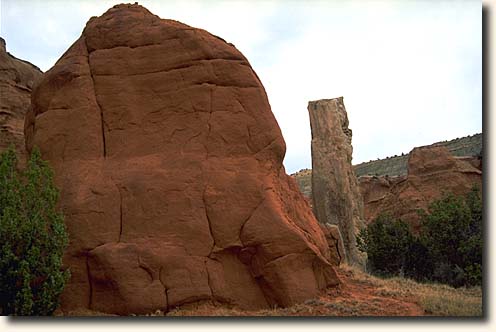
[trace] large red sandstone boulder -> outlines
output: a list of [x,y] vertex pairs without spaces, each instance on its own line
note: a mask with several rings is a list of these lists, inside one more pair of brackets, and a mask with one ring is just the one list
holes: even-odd
[[25,130],[28,147],[39,146],[43,155],[54,166],[70,240],[64,261],[73,274],[63,294],[62,309],[87,308],[117,314],[144,313],[159,309],[164,310],[196,301],[210,300],[250,309],[266,308],[273,305],[286,306],[317,296],[320,291],[340,282],[328,260],[331,256],[324,235],[293,179],[286,175],[282,162],[285,152],[285,143],[271,110],[262,84],[246,59],[234,46],[207,32],[170,20],[162,20],[139,5],[117,5],[100,17],[90,19],[81,36],[47,73],[33,95],[33,107],[26,120]]
[[21,164],[25,163],[26,155],[23,130],[24,126],[24,117],[30,106],[31,100],[31,92],[34,85],[41,77],[44,74],[35,66],[26,61],[18,59],[6,51],[6,44],[4,39],[0,37],[0,153],[12,145],[14,146]]
[[369,223],[381,213],[388,213],[409,223],[413,226],[414,231],[418,231],[420,226],[417,210],[422,209],[426,210],[431,202],[442,197],[443,193],[452,193],[456,195],[463,195],[467,193],[475,186],[482,187],[482,173],[480,167],[481,163],[473,158],[454,157],[445,146],[427,146],[414,149],[410,152],[408,162],[408,175],[404,177],[360,177],[360,185],[364,200],[366,218]]

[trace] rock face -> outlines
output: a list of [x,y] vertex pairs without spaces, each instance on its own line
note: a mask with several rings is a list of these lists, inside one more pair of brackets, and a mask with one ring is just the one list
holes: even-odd
[[35,66],[25,61],[16,58],[6,51],[6,44],[4,39],[0,37],[0,152],[5,151],[12,143],[15,147],[21,165],[25,162],[26,155],[23,130],[24,126],[24,117],[30,106],[31,102],[31,93],[33,86],[42,76],[42,72]]
[[343,241],[340,230],[338,225],[324,224],[319,224],[325,235],[330,251],[331,256],[330,259],[331,264],[338,266],[343,263],[346,256],[345,250],[343,245]]
[[26,120],[25,130],[28,148],[38,144],[43,155],[54,166],[71,241],[63,261],[71,268],[72,277],[63,293],[62,310],[85,308],[117,314],[144,313],[204,300],[225,303],[248,309],[267,308],[273,305],[286,306],[317,296],[326,287],[339,284],[339,280],[329,260],[331,256],[324,235],[292,178],[286,175],[282,162],[285,152],[285,143],[269,105],[264,88],[246,59],[233,45],[205,31],[170,20],[163,20],[138,5],[116,5],[101,16],[90,19],[81,36],[47,73],[33,94],[33,107]]
[[419,231],[418,215],[416,211],[420,208],[426,210],[432,201],[441,198],[443,193],[451,192],[456,195],[466,194],[474,185],[481,186],[482,182],[481,162],[476,158],[454,157],[445,146],[428,146],[414,149],[409,153],[408,164],[408,175],[403,177],[366,177],[360,178],[360,187],[364,197],[365,213],[367,222],[371,222],[382,212],[390,213],[394,217],[400,218],[412,225],[414,231]]
[[348,119],[342,97],[334,99],[327,99],[309,102],[308,108],[310,119],[312,138],[311,146],[312,150],[312,188],[313,208],[318,221],[323,224],[329,224],[338,226],[342,236],[345,253],[344,261],[353,264],[363,265],[363,259],[357,249],[355,235],[363,225],[363,201],[359,191],[358,183],[352,167],[352,132],[348,127]]
[[361,193],[363,194],[364,210],[364,217],[367,224],[377,217],[382,211],[383,207],[382,203],[384,198],[389,195],[393,187],[397,184],[405,180],[406,176],[362,176],[358,178]]

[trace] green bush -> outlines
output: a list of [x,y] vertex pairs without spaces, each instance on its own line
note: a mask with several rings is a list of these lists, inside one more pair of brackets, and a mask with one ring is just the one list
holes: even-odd
[[387,215],[381,215],[369,225],[366,229],[362,230],[357,238],[357,243],[360,250],[366,252],[368,257],[367,265],[372,273],[383,275],[403,275],[421,281],[430,280],[448,284],[456,287],[463,286],[480,285],[482,281],[482,202],[480,190],[474,187],[472,191],[464,197],[458,197],[451,194],[444,195],[442,198],[431,203],[427,212],[419,211],[421,219],[421,227],[419,236],[413,236],[406,224]]
[[59,305],[59,297],[69,276],[69,271],[62,271],[62,256],[68,240],[63,220],[63,216],[57,209],[58,191],[53,183],[53,173],[46,162],[42,160],[38,149],[34,150],[26,168],[23,172],[17,172],[16,167],[17,163],[15,151],[11,148],[0,155],[0,310],[2,315],[50,315]]
[[366,228],[362,229],[357,238],[357,242],[359,250],[367,253],[368,258],[367,263],[367,267],[372,273],[383,275],[393,275],[402,274],[404,271],[407,253],[413,240],[408,225],[400,220],[393,219],[389,214],[381,214]]
[[409,245],[409,247],[406,253],[404,271],[404,275],[415,280],[420,281],[425,281],[429,280],[433,272],[434,264],[430,252],[421,239],[412,236]]
[[454,286],[471,285],[478,285],[482,283],[482,248],[483,244],[482,235],[482,203],[480,190],[475,187],[464,197],[459,197],[449,194],[431,204],[428,213],[422,213],[421,221],[422,225],[422,239],[429,251],[435,264],[433,274],[433,280],[446,283]]

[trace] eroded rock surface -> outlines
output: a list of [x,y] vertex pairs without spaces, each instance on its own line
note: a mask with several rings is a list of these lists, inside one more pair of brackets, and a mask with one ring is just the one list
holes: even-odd
[[11,144],[15,147],[20,163],[24,164],[26,156],[23,128],[24,128],[24,117],[30,106],[31,102],[31,93],[33,86],[41,77],[43,73],[36,67],[28,62],[18,59],[7,52],[5,40],[0,37],[0,152],[5,151]]
[[362,176],[358,178],[361,193],[363,194],[364,210],[364,217],[367,224],[377,217],[382,212],[383,206],[382,204],[385,197],[389,195],[394,185],[405,180],[407,176]]
[[346,255],[342,237],[340,230],[338,225],[327,224],[323,224],[319,223],[319,225],[324,233],[329,247],[331,256],[330,257],[330,262],[334,265],[339,266],[340,264],[345,262]]
[[308,105],[312,136],[311,146],[312,150],[312,190],[313,208],[318,221],[322,224],[337,225],[342,236],[345,253],[344,261],[353,264],[362,265],[364,260],[357,249],[355,236],[363,226],[363,202],[352,166],[352,132],[348,127],[348,119],[342,96],[340,98],[311,101]]
[[326,287],[339,284],[339,280],[329,260],[331,256],[325,237],[293,179],[286,175],[282,162],[285,152],[285,143],[271,110],[262,84],[246,59],[233,45],[205,31],[170,20],[163,20],[138,5],[116,5],[100,17],[90,19],[81,36],[47,73],[33,95],[33,108],[27,117],[25,130],[28,148],[38,144],[43,155],[54,166],[71,242],[63,261],[71,268],[72,276],[63,294],[62,310],[83,307],[105,312],[122,314],[151,312],[157,309],[166,310],[183,304],[206,300],[235,305],[246,309],[267,308],[274,305],[287,306],[316,296]]
[[482,169],[480,159],[472,157],[454,157],[445,146],[427,146],[413,149],[410,153],[408,160],[408,175],[403,177],[360,177],[360,185],[364,200],[366,218],[368,223],[372,221],[381,213],[388,213],[409,223],[415,232],[419,230],[419,220],[417,209],[427,210],[429,203],[442,197],[443,193],[452,193],[456,195],[463,195],[470,191],[474,185],[481,187],[482,183]]

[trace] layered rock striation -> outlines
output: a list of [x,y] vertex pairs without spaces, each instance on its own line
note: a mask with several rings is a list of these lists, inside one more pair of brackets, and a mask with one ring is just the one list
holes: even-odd
[[26,157],[26,152],[24,140],[24,117],[30,106],[31,102],[31,94],[34,84],[40,79],[43,74],[37,67],[25,61],[16,58],[6,51],[6,44],[4,39],[0,37],[0,152],[4,151],[12,145],[15,147],[20,163],[24,165]]
[[323,224],[337,225],[342,236],[344,251],[343,261],[353,264],[363,265],[363,259],[357,249],[355,235],[363,226],[363,202],[352,166],[352,132],[348,127],[348,119],[342,96],[340,98],[311,101],[308,105],[312,136],[311,146],[312,154],[312,191],[313,209],[319,222]]
[[72,276],[62,296],[62,309],[88,308],[99,311],[119,314],[144,313],[158,309],[165,310],[197,301],[213,301],[249,309],[268,308],[275,305],[288,306],[316,296],[325,288],[340,283],[330,262],[331,256],[324,234],[292,178],[286,175],[282,162],[285,152],[285,143],[269,105],[264,88],[245,57],[231,44],[205,31],[174,21],[161,19],[139,5],[116,5],[101,16],[90,19],[81,36],[47,73],[33,94],[33,106],[26,119],[25,130],[28,147],[39,146],[43,155],[54,167],[70,239],[64,262],[71,270]]

